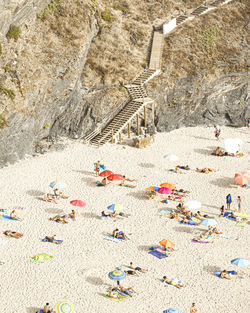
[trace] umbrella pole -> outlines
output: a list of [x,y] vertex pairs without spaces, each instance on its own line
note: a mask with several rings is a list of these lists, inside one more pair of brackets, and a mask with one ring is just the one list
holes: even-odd
[[120,282],[121,281],[117,280],[117,286],[120,286]]

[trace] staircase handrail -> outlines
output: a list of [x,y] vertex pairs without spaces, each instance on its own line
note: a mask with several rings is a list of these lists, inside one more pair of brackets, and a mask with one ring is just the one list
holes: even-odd
[[115,115],[117,115],[125,106],[130,100],[131,99],[127,98],[124,100],[120,100],[115,103],[115,110],[113,110],[110,114],[110,112],[106,114],[104,118],[102,119],[102,123],[93,131],[91,132],[85,137],[85,141],[89,141],[99,134],[100,134],[101,130],[105,127],[107,123],[113,119]]

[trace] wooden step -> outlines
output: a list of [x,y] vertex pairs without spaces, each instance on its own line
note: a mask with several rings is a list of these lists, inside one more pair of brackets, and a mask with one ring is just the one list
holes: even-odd
[[191,15],[195,16],[199,15],[208,9],[208,7],[207,6],[203,6],[203,5],[199,7],[194,10],[191,14]]
[[184,15],[180,15],[182,16],[178,16],[176,20],[176,24],[178,25],[182,23],[187,19],[188,19],[188,16]]

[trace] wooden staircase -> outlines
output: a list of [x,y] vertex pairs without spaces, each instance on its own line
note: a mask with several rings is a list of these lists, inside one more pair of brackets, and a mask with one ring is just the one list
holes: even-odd
[[[154,110],[154,99],[149,98],[143,86],[156,76],[161,72],[161,65],[164,37],[162,30],[155,30],[153,35],[150,58],[149,67],[143,71],[140,75],[133,80],[131,84],[126,86],[129,96],[129,98],[115,104],[113,111],[108,113],[103,119],[101,125],[98,127],[84,138],[85,142],[99,147],[110,141],[114,142],[119,134],[121,134],[122,130],[129,125],[134,118],[137,117],[137,130],[139,126],[139,117],[144,109],[144,119],[146,119],[145,114],[145,109],[147,105],[152,104],[152,115]],[[167,30],[164,34],[169,33],[182,24],[202,14],[204,14],[221,5],[233,1],[231,0],[215,0],[215,1],[206,5],[202,5],[193,10],[190,15],[181,15],[167,23],[163,25],[163,31],[166,24]]]

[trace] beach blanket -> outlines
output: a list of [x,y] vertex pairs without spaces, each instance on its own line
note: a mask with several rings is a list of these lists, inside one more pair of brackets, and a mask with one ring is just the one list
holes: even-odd
[[107,294],[102,294],[103,297],[107,298],[116,302],[121,302],[128,298],[130,296],[124,297],[121,299],[117,299],[109,297],[109,295]]
[[119,184],[119,186],[131,188],[135,188],[137,186],[133,185],[127,185],[129,184],[122,185],[124,184]]
[[150,254],[160,259],[167,258],[168,256],[167,255],[160,252],[156,250],[154,250],[147,253]]
[[15,219],[11,219],[10,216],[6,215],[2,215],[4,216],[1,216],[0,220],[6,220],[15,221],[19,221]]
[[214,238],[210,239],[202,239],[200,240],[196,239],[192,239],[192,242],[195,243],[213,243],[214,242]]
[[161,209],[160,214],[165,215],[169,215],[171,212],[168,210],[162,210]]
[[32,263],[39,264],[43,263],[48,260],[50,260],[54,257],[52,256],[51,256],[45,253],[40,253],[42,254],[38,254],[33,257],[30,257],[29,261]]
[[99,181],[96,181],[97,187],[104,187],[106,186]]
[[220,237],[227,239],[229,239],[233,240],[234,238],[233,237],[228,235],[220,234]]
[[[223,278],[220,276],[220,275],[222,271],[215,271],[214,274],[221,279]],[[237,272],[233,271],[227,271],[227,273],[233,275],[237,275]]]
[[104,239],[110,241],[118,243],[117,242],[125,241],[125,239],[119,238],[115,238],[115,237],[111,235],[109,236],[104,238]]
[[[123,297],[129,297],[129,295],[123,292],[118,289],[117,290],[118,294],[119,294]],[[132,295],[134,294],[135,293],[127,289],[125,290],[131,295]]]
[[63,241],[64,240],[60,240],[54,239],[50,241],[49,241],[45,238],[41,240],[43,241],[41,242],[48,242],[57,244],[61,244]]
[[233,212],[229,211],[227,211],[225,212],[223,217],[227,217],[225,218],[236,221],[236,218],[230,217],[229,215]]

